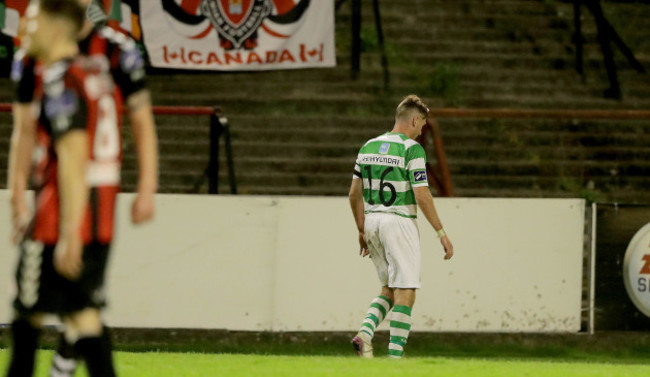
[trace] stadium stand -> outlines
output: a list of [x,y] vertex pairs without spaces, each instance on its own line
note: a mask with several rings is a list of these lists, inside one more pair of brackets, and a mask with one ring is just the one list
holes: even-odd
[[[252,73],[155,73],[149,79],[155,105],[221,106],[230,120],[239,192],[243,194],[347,195],[354,158],[362,141],[391,127],[394,104],[404,95],[413,92],[422,96],[434,107],[549,109],[650,109],[650,75],[637,73],[620,54],[616,55],[623,97],[620,102],[602,97],[608,85],[592,17],[584,11],[585,79],[575,72],[572,5],[559,1],[503,0],[384,0],[380,3],[390,65],[390,88],[385,90],[370,1],[363,1],[361,76],[357,82],[350,79],[350,6],[348,2],[338,10],[336,19],[338,67],[330,69]],[[592,200],[648,202],[645,188],[650,184],[650,120],[601,121],[536,119],[528,120],[472,119],[440,119],[456,196],[585,197]],[[157,118],[161,151],[161,192],[192,192],[208,161],[208,117],[162,116]],[[650,44],[644,23],[650,18],[650,4],[617,2],[604,2],[606,15],[643,64],[650,69]],[[4,188],[8,142],[11,124],[9,114],[0,114],[0,187]],[[135,157],[127,126],[123,187],[128,191],[135,187]],[[0,89],[0,103],[11,99],[8,82],[3,79]],[[228,192],[224,158],[220,192]],[[208,191],[205,183],[198,192]]]

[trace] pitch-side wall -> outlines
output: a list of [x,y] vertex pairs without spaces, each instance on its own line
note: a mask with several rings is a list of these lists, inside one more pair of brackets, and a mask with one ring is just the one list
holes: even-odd
[[[128,217],[132,195],[121,194],[119,204],[118,238],[114,245],[108,288],[110,306],[107,312],[108,324],[117,327],[195,328],[279,331],[353,331],[357,329],[370,301],[380,290],[371,260],[358,257],[357,235],[347,198],[236,196],[158,195],[156,221],[138,228],[131,225]],[[579,332],[581,311],[584,200],[575,199],[493,199],[437,198],[435,202],[444,225],[455,247],[455,257],[450,261],[443,261],[443,251],[433,231],[424,218],[418,219],[422,248],[422,289],[418,291],[414,314],[413,331]],[[12,278],[17,254],[9,242],[10,221],[7,191],[0,191],[0,281],[0,323],[9,323]]]

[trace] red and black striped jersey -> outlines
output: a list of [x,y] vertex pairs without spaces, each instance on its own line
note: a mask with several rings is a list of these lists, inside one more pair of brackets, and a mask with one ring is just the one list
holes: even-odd
[[42,78],[41,83],[35,89],[34,100],[38,107],[38,140],[36,168],[34,175],[40,180],[36,189],[36,206],[31,235],[32,239],[48,244],[55,244],[58,239],[60,216],[57,177],[57,155],[54,146],[58,139],[72,130],[79,129],[87,131],[89,146],[89,161],[86,173],[86,178],[91,190],[82,228],[83,243],[98,242],[106,244],[112,241],[116,198],[119,191],[122,150],[121,144],[122,100],[118,90],[102,65],[97,59],[81,56],[73,60],[61,61],[46,68],[38,67],[34,73]]
[[[134,40],[126,35],[109,27],[105,27],[98,29],[94,29],[86,38],[79,42],[80,54],[103,61],[107,58],[108,62],[107,69],[111,74],[120,91],[120,95],[125,98],[145,88],[145,61]],[[37,65],[34,59],[24,55],[26,54],[21,50],[15,55],[12,67],[11,77],[15,87],[15,100],[20,103],[32,103],[34,96],[34,91],[38,83],[39,79],[35,69]]]
[[[98,154],[92,164],[93,168],[89,172],[91,187],[91,201],[84,225],[84,240],[97,240],[101,242],[111,242],[113,229],[113,211],[116,194],[119,190],[119,168],[121,157],[121,119],[123,99],[145,88],[145,75],[144,60],[133,40],[125,35],[110,28],[104,27],[93,31],[79,45],[81,54],[87,57],[84,64],[87,69],[91,64],[93,70],[109,73],[116,85],[113,101],[106,99],[89,104],[85,101],[79,101],[74,121],[87,127],[91,138],[97,137],[97,120],[106,125],[117,123],[117,133],[114,126],[100,127],[99,135],[103,141],[103,145],[94,144]],[[37,212],[34,220],[33,237],[48,244],[56,242],[58,226],[58,200],[56,195],[56,160],[51,140],[54,131],[48,118],[44,103],[40,101],[40,115],[37,130],[38,135],[33,157],[34,163],[32,183],[38,193]],[[38,102],[45,93],[44,76],[45,72],[38,62],[19,51],[15,56],[12,68],[12,79],[15,84],[17,102],[22,103]],[[81,93],[84,86],[78,86],[77,92],[70,92],[78,98],[85,98]],[[68,94],[59,100],[59,106],[64,106],[71,96]],[[115,152],[119,150],[116,169],[114,162],[110,161]],[[55,110],[58,104],[54,100],[50,106]],[[75,80],[63,80],[69,84]],[[47,72],[57,72],[49,68]],[[80,122],[85,117],[88,122]],[[81,83],[74,74],[77,83]]]

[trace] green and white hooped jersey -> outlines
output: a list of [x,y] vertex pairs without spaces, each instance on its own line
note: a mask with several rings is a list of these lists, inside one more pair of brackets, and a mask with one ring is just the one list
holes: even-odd
[[413,189],[415,187],[428,186],[425,163],[426,159],[425,152],[421,145],[403,134],[389,132],[370,140],[361,148],[355,165],[353,178],[363,180],[365,213],[390,213],[410,218],[417,218],[417,204]]

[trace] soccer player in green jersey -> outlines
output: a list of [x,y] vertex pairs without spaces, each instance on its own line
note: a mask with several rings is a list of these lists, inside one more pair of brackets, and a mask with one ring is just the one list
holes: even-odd
[[369,140],[361,149],[357,158],[349,196],[351,207],[359,233],[360,255],[364,257],[369,255],[375,265],[382,288],[380,295],[372,301],[358,334],[351,341],[359,357],[373,358],[372,340],[375,330],[391,310],[389,357],[401,359],[411,326],[411,312],[415,299],[415,290],[421,287],[420,276],[420,256],[419,234],[416,222],[418,204],[424,215],[437,233],[445,252],[445,261],[453,257],[453,246],[444,230],[434,205],[427,181],[424,148],[413,139],[420,135],[429,110],[417,96],[409,95],[397,106],[395,123],[392,131]]

